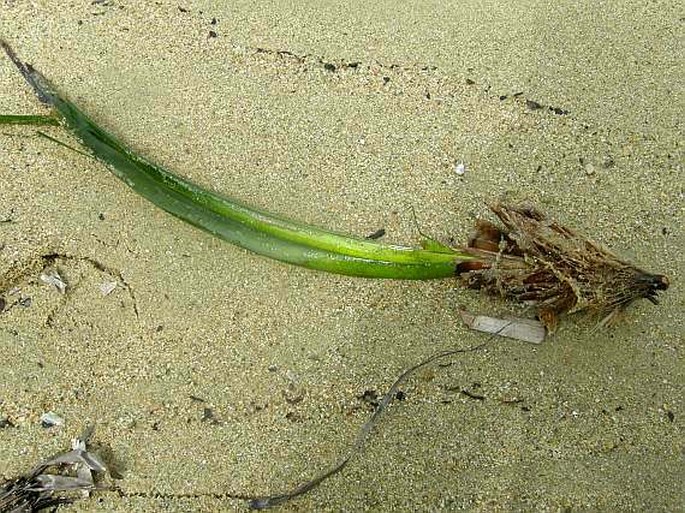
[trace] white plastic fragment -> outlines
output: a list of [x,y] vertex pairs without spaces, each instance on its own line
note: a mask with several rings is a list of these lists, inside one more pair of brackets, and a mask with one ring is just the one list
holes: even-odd
[[53,269],[49,269],[44,271],[40,276],[41,281],[47,284],[55,287],[61,294],[65,294],[67,286],[66,282],[62,279],[57,270]]
[[460,310],[460,314],[463,321],[470,329],[481,332],[513,339],[536,344],[540,344],[545,339],[545,328],[543,324],[536,320],[520,318],[504,319],[495,318],[481,315],[474,315],[464,310]]
[[465,165],[464,163],[460,161],[460,162],[457,163],[455,167],[455,172],[457,175],[458,176],[462,176],[464,175],[466,170]]

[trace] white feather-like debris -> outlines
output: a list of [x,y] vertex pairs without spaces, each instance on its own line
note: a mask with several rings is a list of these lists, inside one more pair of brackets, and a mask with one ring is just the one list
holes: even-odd
[[65,294],[66,292],[67,285],[60,275],[56,269],[47,269],[41,273],[40,278],[46,284],[54,286],[61,294]]

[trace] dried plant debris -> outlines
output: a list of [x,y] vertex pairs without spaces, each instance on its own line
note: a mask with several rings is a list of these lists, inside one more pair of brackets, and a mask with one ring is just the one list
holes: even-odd
[[361,451],[372,430],[382,415],[394,399],[401,400],[405,395],[397,392],[402,383],[418,370],[436,361],[461,354],[480,350],[484,348],[487,342],[465,349],[446,350],[435,354],[404,371],[396,380],[378,404],[374,412],[359,430],[351,448],[326,470],[317,475],[312,479],[289,491],[272,495],[253,498],[249,500],[249,507],[256,510],[267,509],[284,503],[299,496],[307,493],[317,487],[330,477],[342,471],[352,458]]
[[469,251],[478,256],[478,260],[458,264],[457,269],[464,283],[470,287],[533,305],[541,322],[553,333],[561,316],[567,313],[586,311],[603,316],[600,325],[607,324],[634,301],[644,298],[657,305],[658,292],[668,289],[669,282],[666,276],[646,272],[619,258],[592,241],[549,218],[532,206],[516,206],[500,203],[489,206],[505,227],[501,228],[485,220],[478,221],[475,233],[469,241]]
[[79,495],[87,497],[96,486],[93,473],[106,472],[106,467],[98,457],[87,450],[86,444],[92,433],[92,429],[88,428],[80,437],[72,440],[72,450],[60,454],[43,462],[32,469],[29,473],[0,484],[0,512],[7,513],[26,513],[35,512],[63,504],[68,504],[79,498]]

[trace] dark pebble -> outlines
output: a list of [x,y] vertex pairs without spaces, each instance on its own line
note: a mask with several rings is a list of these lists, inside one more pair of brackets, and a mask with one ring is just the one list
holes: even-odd
[[542,108],[544,107],[539,103],[535,101],[531,100],[526,100],[526,107],[530,110],[538,110]]
[[375,407],[377,407],[379,403],[378,400],[378,394],[376,390],[366,390],[357,398]]
[[201,422],[209,422],[213,424],[217,423],[213,410],[210,408],[206,407],[203,409],[203,413],[201,418]]

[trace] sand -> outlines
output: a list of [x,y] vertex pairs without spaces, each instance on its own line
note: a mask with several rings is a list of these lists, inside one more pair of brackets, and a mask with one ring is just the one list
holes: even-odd
[[[672,284],[658,308],[644,301],[633,306],[618,327],[593,332],[594,320],[571,317],[541,347],[504,340],[419,373],[402,387],[406,399],[393,405],[360,455],[342,472],[311,493],[280,508],[289,511],[684,511],[682,484],[684,472],[683,259],[684,233],[682,17],[677,2],[518,2],[329,3],[167,2],[140,4],[115,0],[66,4],[5,0],[0,6],[0,34],[93,117],[142,154],[207,187],[305,222],[363,236],[384,227],[388,242],[418,243],[412,207],[423,231],[443,241],[464,241],[476,216],[487,216],[485,202],[503,195],[534,201],[557,218],[648,269],[668,275]],[[0,316],[0,412],[0,479],[15,476],[68,445],[87,423],[95,423],[94,445],[112,463],[119,492],[100,492],[71,506],[72,511],[241,511],[246,502],[232,497],[281,492],[311,477],[344,451],[372,410],[363,393],[383,393],[402,370],[438,350],[476,345],[485,339],[461,326],[457,306],[489,314],[522,313],[514,306],[459,289],[450,280],[421,283],[365,280],[321,274],[271,261],[229,245],[176,220],[135,195],[101,165],[35,135],[34,127],[0,127],[0,285],[7,306]],[[0,113],[44,113],[8,59],[0,59]],[[65,296],[38,278],[45,266],[56,268],[67,283]],[[38,418],[49,410],[65,419],[62,427],[42,428]],[[44,131],[76,145],[62,129]],[[104,296],[100,286],[113,281],[118,287]],[[478,401],[459,392],[464,388],[485,398]]]

